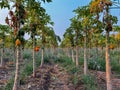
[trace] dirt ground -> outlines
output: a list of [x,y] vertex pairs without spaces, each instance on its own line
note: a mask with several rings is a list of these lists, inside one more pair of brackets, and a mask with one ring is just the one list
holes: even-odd
[[[26,78],[24,84],[21,85],[19,89],[20,90],[86,90],[86,89],[83,82],[81,81],[78,82],[77,85],[73,85],[73,84],[70,78],[71,78],[71,75],[67,73],[67,72],[64,68],[57,64],[46,64],[48,65],[43,65],[43,67],[38,67],[38,69],[36,71],[36,76],[35,78],[31,75]],[[14,69],[15,67],[11,64],[7,65],[9,66],[4,67],[0,67],[0,90],[2,90],[2,87],[6,85],[8,81],[11,77],[13,74]],[[98,86],[102,88],[102,90],[106,90],[106,85],[105,72],[97,71],[92,71],[91,69],[90,73],[94,75],[95,75],[97,82]],[[113,90],[120,90],[120,76],[115,76],[117,75],[113,73],[112,78]],[[99,90],[98,88],[97,90]]]

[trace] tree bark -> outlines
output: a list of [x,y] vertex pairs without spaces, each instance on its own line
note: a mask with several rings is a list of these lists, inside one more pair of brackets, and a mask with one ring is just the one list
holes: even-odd
[[74,48],[72,46],[72,61],[75,62],[74,55]]
[[[99,55],[98,51],[98,47],[97,44],[95,48],[96,50],[96,55],[95,59],[98,60],[98,55]],[[97,41],[96,40],[96,42],[97,42]]]
[[78,46],[76,46],[76,66],[78,67],[79,64],[78,59],[79,58],[78,55]]
[[17,53],[16,62],[16,68],[14,81],[13,89],[11,90],[18,90],[19,84],[19,61],[20,55],[19,57],[20,53],[20,47],[18,45],[17,47],[16,51],[17,49],[16,55]]
[[35,38],[33,34],[33,77],[35,77],[35,67],[36,69],[35,60],[35,49],[34,51],[35,47]]
[[111,68],[110,61],[109,48],[109,31],[106,31],[106,80],[107,86],[107,90],[112,90],[112,86],[111,75]]
[[3,62],[4,52],[4,42],[2,42],[2,46],[1,53],[1,66],[3,66]]
[[75,31],[76,35],[76,66],[78,67],[79,64],[78,59],[79,58],[78,55],[79,55],[78,52],[78,30]]
[[86,45],[87,41],[87,38],[85,34],[84,41],[84,75],[88,74],[87,73],[87,56],[86,53],[87,55],[86,49],[87,51],[87,43]]
[[44,60],[44,48],[42,48],[42,52],[41,63],[41,68],[43,66]]
[[1,50],[1,66],[3,66],[3,47]]

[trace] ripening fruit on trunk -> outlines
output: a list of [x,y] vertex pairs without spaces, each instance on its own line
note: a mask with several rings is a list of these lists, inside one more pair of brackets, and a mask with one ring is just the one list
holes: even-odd
[[110,49],[114,49],[114,45],[112,43],[109,47]]
[[40,51],[39,50],[39,46],[36,46],[35,49],[36,52]]
[[20,46],[21,43],[19,39],[17,39],[15,43],[16,43],[16,46]]

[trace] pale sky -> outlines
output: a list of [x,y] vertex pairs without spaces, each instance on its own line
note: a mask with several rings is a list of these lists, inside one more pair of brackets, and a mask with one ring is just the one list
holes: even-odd
[[3,9],[1,10],[0,8],[0,24],[5,24],[5,19],[8,14],[8,10],[7,9]]

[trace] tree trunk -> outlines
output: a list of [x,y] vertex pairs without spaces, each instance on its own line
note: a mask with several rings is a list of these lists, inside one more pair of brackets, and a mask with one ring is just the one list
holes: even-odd
[[70,59],[70,54],[68,46],[67,49],[67,55]]
[[14,81],[13,89],[11,90],[18,90],[19,84],[19,61],[20,55],[19,57],[20,53],[20,47],[18,45],[17,47],[16,51],[17,49],[16,55],[17,53],[16,57],[17,55],[16,60],[16,68]]
[[1,54],[1,66],[3,66],[3,62],[4,52],[4,42],[2,42]]
[[77,68],[79,64],[78,59],[79,58],[78,54],[79,56],[78,51],[78,30],[75,31],[76,37],[76,64]]
[[79,58],[78,55],[78,46],[76,46],[76,66],[78,67],[79,64],[78,59]]
[[86,51],[87,49],[86,50],[87,46],[86,42],[87,44],[87,38],[85,34],[84,41],[84,75],[88,74],[87,73],[87,54],[86,56],[87,53]]
[[33,77],[35,77],[35,67],[36,69],[35,60],[35,49],[34,51],[35,47],[35,37],[33,35]]
[[43,66],[44,60],[44,48],[42,48],[42,52],[41,63],[41,68]]
[[109,48],[109,31],[106,31],[106,80],[107,86],[107,90],[112,90],[112,86],[111,75],[111,68],[110,61]]
[[[118,51],[120,51],[120,41],[118,41]],[[118,62],[120,65],[120,53],[118,56]]]
[[55,52],[54,45],[51,49],[52,56],[53,56]]
[[[97,44],[95,50],[96,48],[96,61],[98,58],[98,54],[99,56],[98,51],[98,47]],[[96,40],[96,42],[97,42],[97,41]]]
[[1,66],[3,66],[3,47],[1,50]]
[[66,46],[65,51],[66,56],[68,56],[67,48]]
[[74,55],[74,48],[72,46],[72,61],[75,62]]

